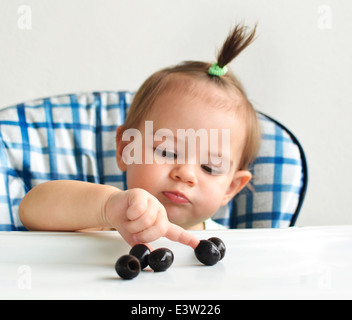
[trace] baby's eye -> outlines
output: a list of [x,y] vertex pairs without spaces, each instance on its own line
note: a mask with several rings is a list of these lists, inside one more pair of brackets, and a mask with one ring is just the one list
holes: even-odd
[[209,166],[207,165],[201,165],[201,168],[207,173],[213,175],[220,175],[221,173],[221,172],[218,168]]
[[164,149],[158,148],[154,148],[154,151],[160,156],[164,158],[168,158],[175,159],[177,158],[177,154],[172,151],[171,151]]

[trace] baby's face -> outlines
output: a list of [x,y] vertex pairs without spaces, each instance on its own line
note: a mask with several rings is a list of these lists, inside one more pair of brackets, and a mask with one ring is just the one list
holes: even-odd
[[[195,97],[191,97],[189,93],[173,92],[165,92],[156,99],[151,111],[138,129],[142,138],[142,162],[127,164],[118,158],[119,167],[126,172],[128,188],[143,188],[156,197],[165,207],[170,221],[187,229],[201,229],[203,221],[211,217],[221,206],[226,204],[251,178],[251,174],[247,171],[237,171],[243,149],[245,134],[245,124],[243,119],[232,110],[215,106],[225,102],[229,99],[223,91],[215,87],[203,85],[202,91]],[[182,133],[202,133],[202,139],[208,139],[205,144],[198,143]]]

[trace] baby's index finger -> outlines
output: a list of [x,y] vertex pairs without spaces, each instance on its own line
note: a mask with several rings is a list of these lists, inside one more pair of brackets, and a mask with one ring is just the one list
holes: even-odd
[[186,245],[190,246],[194,249],[197,247],[200,241],[193,235],[181,227],[172,223],[169,223],[169,227],[165,235],[164,236],[173,241],[176,241]]

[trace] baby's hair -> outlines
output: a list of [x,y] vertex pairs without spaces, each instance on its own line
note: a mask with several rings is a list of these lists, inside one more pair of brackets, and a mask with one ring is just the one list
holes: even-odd
[[[161,94],[169,90],[180,90],[180,83],[184,83],[185,78],[192,82],[201,81],[216,85],[229,93],[231,100],[235,93],[235,97],[240,97],[241,106],[236,103],[231,103],[236,106],[238,112],[240,108],[247,125],[247,133],[243,153],[240,162],[239,169],[247,169],[250,164],[255,160],[261,139],[259,123],[254,108],[248,100],[243,87],[231,70],[220,76],[212,75],[209,70],[213,63],[197,61],[186,61],[174,66],[163,69],[150,76],[142,85],[136,93],[132,102],[124,124],[125,129],[138,127],[150,111],[157,97]],[[242,25],[236,25],[234,29],[231,31],[218,54],[217,61],[218,67],[222,68],[226,66],[236,57],[253,41],[256,30],[256,25],[249,34],[246,27]],[[184,93],[191,89],[184,88]]]
[[257,25],[253,28],[253,30],[247,35],[246,31],[247,27],[240,25],[236,25],[232,32],[228,36],[223,45],[218,55],[217,62],[219,67],[223,67],[227,65],[241,53],[245,48],[249,46],[254,39],[255,34]]

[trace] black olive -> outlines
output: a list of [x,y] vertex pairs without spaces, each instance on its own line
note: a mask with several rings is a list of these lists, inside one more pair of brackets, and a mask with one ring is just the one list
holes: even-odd
[[200,240],[200,241],[199,245],[195,248],[195,254],[198,260],[204,264],[210,266],[215,264],[219,261],[221,256],[220,252],[217,247],[214,243],[208,240]]
[[168,269],[171,265],[173,263],[174,257],[173,252],[170,250],[166,248],[160,248],[151,252],[148,258],[149,262],[149,266],[155,271],[164,271]]
[[221,256],[220,259],[220,260],[225,256],[226,248],[224,243],[220,238],[214,237],[212,237],[208,239],[210,241],[214,243],[217,247],[219,251]]
[[141,265],[141,269],[143,269],[148,266],[148,257],[150,253],[150,251],[148,247],[146,245],[142,244],[138,244],[134,246],[133,246],[130,251],[129,254],[134,256],[139,260]]
[[124,279],[132,279],[136,277],[140,272],[141,270],[141,266],[139,261],[135,256],[129,255],[123,255],[116,261],[115,268],[116,271],[119,276]]

